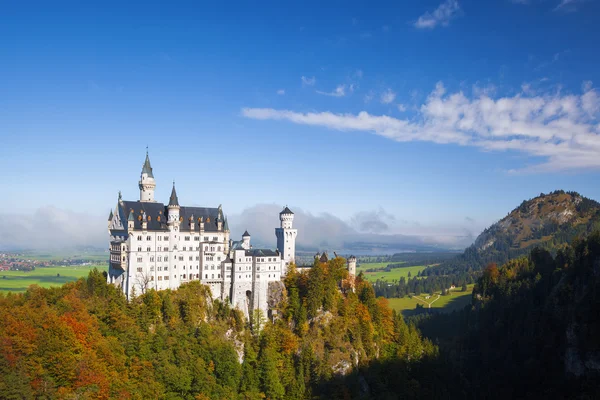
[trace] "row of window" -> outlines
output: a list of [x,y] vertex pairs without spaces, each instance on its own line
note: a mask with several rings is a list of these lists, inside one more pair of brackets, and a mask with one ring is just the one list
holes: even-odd
[[[157,241],[169,241],[169,236],[157,236]],[[138,235],[137,238],[138,241],[142,241],[143,239],[142,235]],[[190,236],[185,236],[183,241],[190,241]],[[147,241],[151,241],[152,237],[150,235],[145,237]],[[194,241],[199,241],[201,237],[197,236],[194,236]],[[219,241],[219,237],[214,237],[213,236],[212,241]],[[209,241],[209,237],[205,236],[203,241],[207,242]]]

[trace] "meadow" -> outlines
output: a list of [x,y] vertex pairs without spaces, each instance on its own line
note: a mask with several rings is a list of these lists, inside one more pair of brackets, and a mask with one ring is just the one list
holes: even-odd
[[[428,309],[430,304],[432,309],[433,309],[445,312],[451,312],[455,310],[460,310],[470,303],[474,285],[467,285],[467,292],[462,292],[459,288],[450,291],[449,295],[443,296],[438,292],[433,296],[427,294],[423,294],[420,296],[416,296],[400,298],[392,298],[388,299],[390,308],[403,313],[405,315],[410,314],[410,311],[415,309],[418,304]],[[425,298],[429,295],[429,299]]]
[[[362,272],[367,280],[371,282],[376,282],[378,279],[390,281],[398,280],[402,277],[408,279],[408,275],[410,271],[411,277],[416,277],[418,273],[426,268],[426,266],[415,266],[395,268],[391,269],[389,272],[383,270],[390,262],[386,262],[382,263],[362,263],[358,269],[357,267],[357,273]],[[366,272],[367,269],[379,269],[379,271],[373,272]]]
[[68,282],[75,281],[82,277],[87,277],[88,274],[94,267],[103,272],[109,268],[105,265],[73,266],[39,267],[32,271],[0,271],[0,292],[8,293],[9,292],[23,292],[27,290],[28,286],[35,284],[47,288],[53,286],[60,286]]

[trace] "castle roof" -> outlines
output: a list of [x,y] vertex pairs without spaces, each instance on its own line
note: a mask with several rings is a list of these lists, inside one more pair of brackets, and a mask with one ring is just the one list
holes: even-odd
[[108,221],[111,221],[113,218],[113,213],[111,209],[108,219]]
[[243,237],[248,237],[252,236],[248,233],[247,229],[242,236]]
[[291,215],[295,214],[286,206],[280,213],[280,215],[285,214],[293,214]]
[[225,217],[223,229],[225,231],[229,231],[228,221],[227,217]]
[[[146,213],[147,225],[147,230],[152,231],[168,231],[167,221],[168,213],[168,206],[162,203],[154,202],[124,201],[119,205],[122,209],[122,215],[130,215],[134,222],[134,229],[141,229],[141,219],[144,212]],[[194,216],[194,232],[200,232],[200,221],[204,222],[204,232],[218,232],[217,220],[218,208],[198,207],[189,207],[181,206],[179,210],[180,221],[180,232],[192,232],[190,218]]]
[[246,256],[261,257],[268,256],[266,257],[279,256],[279,255],[276,251],[269,249],[250,249],[245,252]]
[[173,184],[172,192],[170,197],[169,206],[179,206],[178,199],[176,192],[175,185]]
[[146,158],[143,166],[142,173],[142,174],[146,173],[148,176],[154,178],[153,176],[152,169],[149,158],[148,153],[147,151],[146,154]]

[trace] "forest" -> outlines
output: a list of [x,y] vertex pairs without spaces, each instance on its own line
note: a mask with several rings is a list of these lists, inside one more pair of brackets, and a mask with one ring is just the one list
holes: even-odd
[[424,314],[404,319],[389,308],[385,298],[376,296],[372,285],[360,277],[348,277],[344,258],[337,257],[325,263],[316,262],[310,272],[298,273],[293,266],[284,281],[286,290],[273,322],[256,312],[248,322],[240,312],[212,298],[208,288],[195,281],[172,291],[149,291],[129,302],[97,272],[56,289],[31,286],[25,293],[0,296],[0,397],[8,399],[50,398],[189,399],[292,399],[499,398],[595,398],[600,389],[600,233],[593,234],[587,239],[578,239],[554,255],[537,247],[527,256],[512,260],[500,267],[492,263],[485,268],[474,289],[472,304],[452,314]]

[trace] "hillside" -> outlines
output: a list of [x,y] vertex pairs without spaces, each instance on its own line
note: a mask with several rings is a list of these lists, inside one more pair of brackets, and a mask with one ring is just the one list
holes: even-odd
[[425,335],[440,345],[441,351],[461,374],[473,398],[503,399],[514,398],[570,398],[585,399],[598,398],[600,371],[600,319],[598,313],[600,306],[600,232],[594,232],[585,239],[578,239],[558,251],[554,257],[546,250],[536,248],[526,257],[511,260],[502,267],[491,265],[485,268],[473,291],[472,305],[457,313],[445,315],[437,314],[415,320]]
[[471,246],[453,260],[443,263],[435,274],[461,273],[479,270],[489,263],[503,264],[509,260],[529,253],[535,246],[546,249],[553,253],[577,237],[584,237],[595,230],[600,229],[600,203],[582,196],[575,192],[556,191],[546,195],[542,194],[532,199],[524,201],[505,217],[482,232]]
[[[217,300],[213,300],[209,288],[196,281],[182,286],[176,290],[149,291],[130,302],[95,269],[85,278],[56,288],[46,289],[33,285],[23,294],[0,295],[0,399],[40,398],[123,399],[241,399],[386,398],[444,398],[453,389],[450,379],[430,381],[429,376],[451,377],[437,362],[437,348],[389,308],[385,299],[376,299],[371,284],[357,277],[354,291],[340,289],[337,283],[348,277],[344,258],[335,258],[326,263],[316,263],[309,273],[297,273],[292,266],[285,282],[286,290],[273,323],[257,313],[249,324],[240,312]],[[394,363],[397,376],[392,383],[386,383],[387,370],[376,368],[382,363]]]

